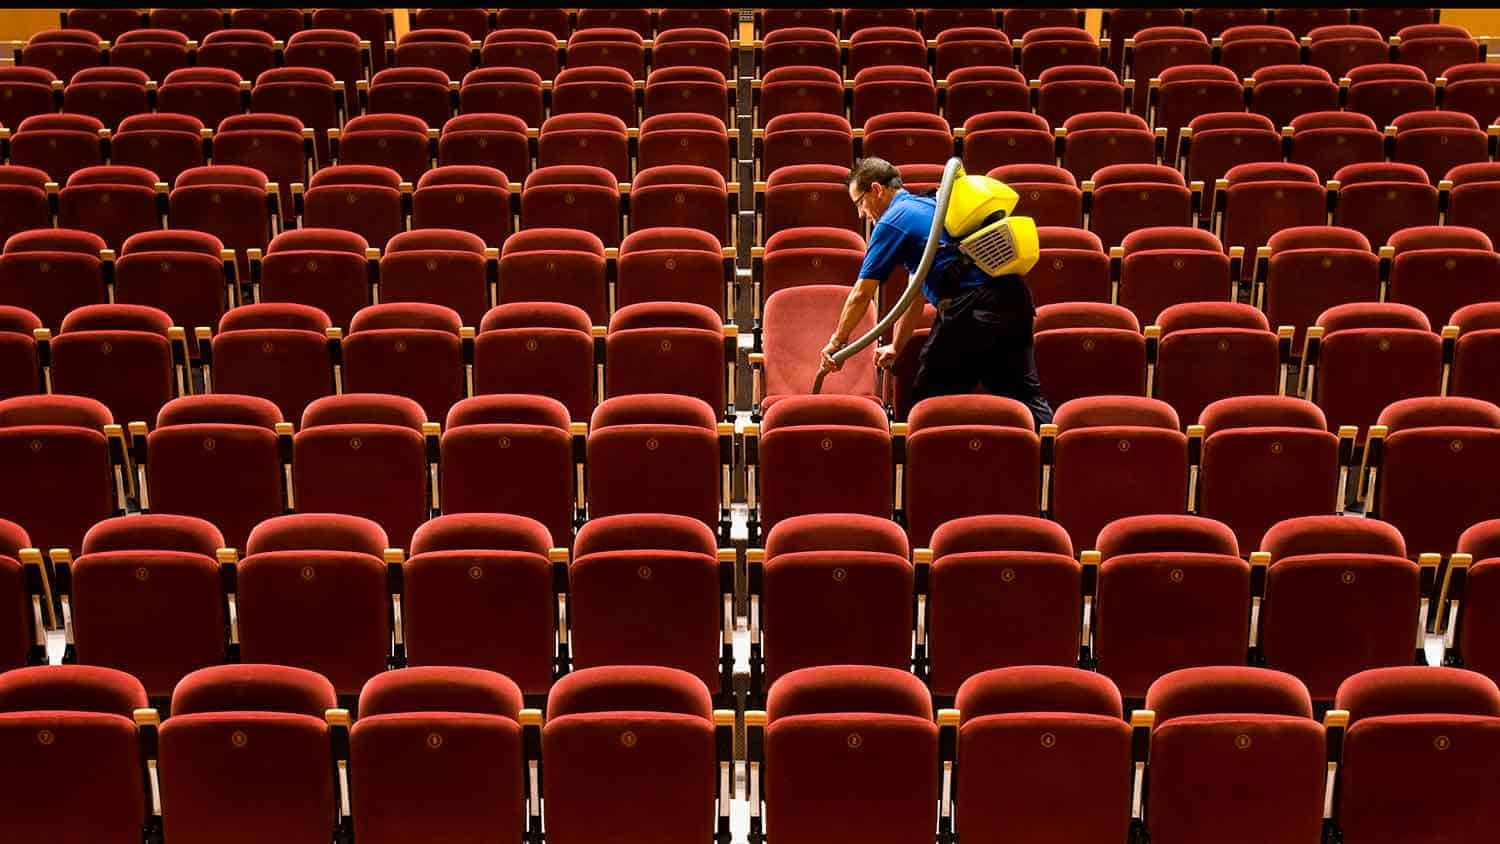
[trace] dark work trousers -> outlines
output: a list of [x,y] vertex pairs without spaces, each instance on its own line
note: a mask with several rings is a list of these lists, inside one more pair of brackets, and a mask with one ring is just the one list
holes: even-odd
[[1020,276],[1003,276],[979,287],[967,289],[945,302],[932,326],[927,342],[921,351],[913,388],[913,402],[933,396],[971,393],[981,383],[991,393],[1021,401],[1031,412],[1036,426],[1052,422],[1053,411],[1042,390],[1035,362],[1032,331],[1035,312],[1027,286]]

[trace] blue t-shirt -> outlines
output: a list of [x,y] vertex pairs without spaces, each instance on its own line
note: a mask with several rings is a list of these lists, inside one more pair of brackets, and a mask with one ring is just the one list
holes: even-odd
[[[925,248],[935,212],[935,197],[915,195],[901,188],[872,230],[858,278],[872,278],[885,282],[898,262],[905,266],[909,274],[915,274]],[[932,267],[923,283],[922,292],[925,298],[934,305],[940,300],[933,283],[941,278],[948,264],[957,259],[955,249],[937,251]],[[959,279],[959,289],[963,290],[984,285],[990,278],[978,267],[973,267]],[[941,235],[944,246],[951,241],[944,230]]]

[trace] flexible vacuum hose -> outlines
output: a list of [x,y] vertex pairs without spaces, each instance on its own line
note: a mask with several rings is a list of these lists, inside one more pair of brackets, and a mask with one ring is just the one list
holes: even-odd
[[[908,286],[894,307],[866,334],[847,344],[832,356],[835,361],[841,364],[874,342],[912,305],[932,265],[941,242],[943,226],[954,182],[962,168],[961,158],[953,157],[946,164],[936,198],[936,207],[926,246],[916,272],[912,274]],[[820,394],[827,372],[820,368],[812,386],[811,394]]]

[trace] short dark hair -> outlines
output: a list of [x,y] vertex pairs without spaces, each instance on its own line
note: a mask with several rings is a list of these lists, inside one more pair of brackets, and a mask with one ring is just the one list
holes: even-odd
[[848,175],[847,182],[862,192],[869,190],[871,185],[877,182],[890,189],[901,188],[902,180],[899,170],[889,162],[881,158],[871,156],[857,160]]

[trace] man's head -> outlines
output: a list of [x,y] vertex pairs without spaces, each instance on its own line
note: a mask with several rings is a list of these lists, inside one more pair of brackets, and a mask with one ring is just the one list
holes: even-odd
[[859,216],[873,224],[881,217],[902,185],[902,179],[896,167],[884,159],[873,157],[867,157],[857,161],[851,170],[848,179],[849,197],[856,207]]

